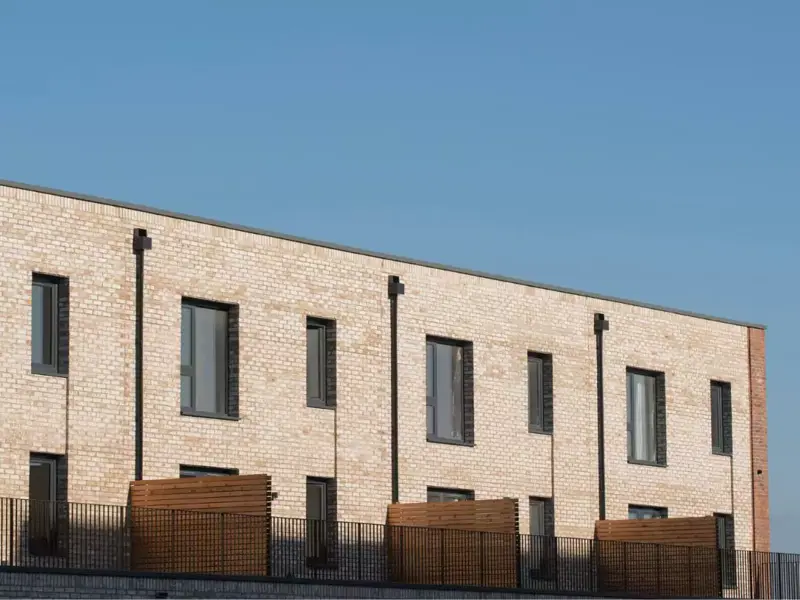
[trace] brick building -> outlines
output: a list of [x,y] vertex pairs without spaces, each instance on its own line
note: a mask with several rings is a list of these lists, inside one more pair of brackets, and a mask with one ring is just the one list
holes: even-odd
[[736,548],[769,548],[764,327],[314,242],[102,199],[0,181],[1,368],[4,396],[0,421],[0,496],[66,498],[73,502],[124,504],[133,477],[160,478],[234,472],[271,474],[276,493],[275,515],[300,516],[321,512],[347,521],[384,522],[388,502],[506,497],[520,498],[521,526],[565,536],[590,537],[603,504],[608,518],[718,514]]

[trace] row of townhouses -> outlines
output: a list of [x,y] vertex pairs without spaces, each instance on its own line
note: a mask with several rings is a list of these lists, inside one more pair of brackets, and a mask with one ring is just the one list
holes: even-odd
[[273,476],[274,515],[383,523],[388,503],[517,497],[523,532],[592,538],[596,519],[718,515],[722,544],[757,550],[769,549],[764,327],[352,249],[102,199],[0,181],[0,286],[3,401],[0,422],[0,496],[124,505],[131,479],[265,473]]

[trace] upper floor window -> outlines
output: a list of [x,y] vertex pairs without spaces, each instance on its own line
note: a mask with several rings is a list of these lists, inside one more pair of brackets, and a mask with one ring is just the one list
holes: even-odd
[[449,502],[466,501],[475,500],[474,491],[470,490],[451,489],[430,487],[427,490],[427,502]]
[[528,387],[529,409],[529,431],[533,433],[552,433],[553,429],[553,363],[551,354],[528,353]]
[[428,337],[426,362],[427,368],[427,401],[427,437],[429,441],[464,443],[473,444],[474,430],[472,371],[472,344],[465,342]]
[[183,413],[205,416],[238,416],[238,307],[195,300],[184,299],[182,303],[181,334],[181,409]]
[[712,448],[713,452],[721,454],[730,454],[732,451],[732,422],[731,389],[730,383],[713,381],[711,383],[711,411],[712,433]]
[[322,408],[335,407],[336,403],[336,322],[329,319],[307,318],[306,331],[307,360],[306,364],[307,406]]
[[629,505],[629,510],[628,519],[645,519],[668,518],[668,509],[663,507],[654,507],[635,505]]
[[627,372],[628,449],[628,461],[656,465],[666,465],[666,406],[664,374],[629,368]]
[[40,374],[68,374],[69,335],[69,283],[67,278],[38,274],[34,273],[32,280],[31,361],[32,372]]

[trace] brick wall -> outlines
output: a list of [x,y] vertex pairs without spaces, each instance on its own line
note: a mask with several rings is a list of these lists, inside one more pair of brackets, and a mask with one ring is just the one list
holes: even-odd
[[[734,513],[739,547],[752,547],[751,425],[748,332],[746,327],[364,255],[83,200],[0,186],[2,342],[0,373],[5,392],[0,430],[0,495],[27,496],[29,452],[69,454],[69,497],[71,501],[123,503],[134,467],[133,404],[134,264],[130,238],[134,227],[146,228],[154,246],[146,254],[144,328],[144,478],[177,477],[179,464],[238,468],[241,473],[270,473],[276,493],[274,515],[304,517],[306,476],[337,478],[339,519],[382,523],[391,498],[389,302],[386,293],[387,275],[399,275],[407,287],[398,304],[400,501],[425,501],[427,486],[473,489],[478,499],[506,497],[555,497],[556,535],[590,537],[598,514],[596,400],[593,313],[604,312],[612,325],[605,338],[606,473],[608,518],[625,518],[628,503],[669,507],[670,516]],[[181,296],[225,302],[239,306],[239,420],[219,420],[179,415]],[[426,443],[425,406],[425,341],[427,334],[472,342],[474,369],[474,447]],[[70,277],[70,361],[68,378],[30,374],[30,280],[32,271]],[[625,368],[630,366],[666,373],[667,468],[627,464]],[[337,408],[330,411],[305,406],[305,325],[307,315],[336,320]],[[528,432],[527,352],[553,354],[553,436]],[[733,458],[711,454],[709,383],[711,379],[732,382]],[[528,530],[528,511],[521,511],[521,529]]]
[[751,476],[753,483],[752,489],[753,497],[753,527],[754,549],[759,551],[770,552],[769,502],[767,452],[766,364],[765,359],[765,331],[749,328],[749,360],[751,416],[752,469]]

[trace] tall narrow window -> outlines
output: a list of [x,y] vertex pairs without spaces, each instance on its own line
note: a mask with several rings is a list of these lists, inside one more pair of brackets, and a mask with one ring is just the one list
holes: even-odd
[[668,518],[668,509],[663,507],[655,507],[636,505],[629,505],[629,512],[628,519],[649,519]]
[[713,381],[711,383],[711,411],[712,433],[712,451],[719,454],[730,454],[732,451],[732,422],[731,389],[730,383]]
[[630,462],[660,465],[666,465],[666,421],[664,379],[663,374],[632,369],[628,369],[627,374],[628,436],[628,458]]
[[40,374],[68,374],[69,299],[69,286],[66,278],[38,274],[34,274],[32,282],[31,349],[31,364],[32,372]]
[[427,490],[427,502],[435,502],[435,503],[464,501],[475,500],[474,491],[468,490],[453,489],[429,487]]
[[306,556],[308,566],[322,568],[336,568],[336,554],[338,542],[338,529],[336,511],[336,484],[334,479],[308,477],[306,483],[306,523],[307,527],[306,544]]
[[473,443],[473,429],[471,344],[440,339],[428,338],[426,347],[427,381],[427,441],[433,441]]
[[28,541],[30,553],[37,556],[55,556],[59,548],[59,518],[60,508],[57,504],[57,500],[65,501],[66,484],[64,473],[59,478],[59,458],[54,456],[37,454],[31,454],[29,464],[29,514]]
[[307,366],[306,370],[307,406],[322,408],[328,408],[336,406],[336,323],[332,320],[308,318],[306,326]]
[[238,334],[236,319],[231,313],[235,307],[184,299],[182,306],[181,331],[181,408],[183,413],[213,416],[238,416],[238,344],[232,342],[232,329]]
[[555,577],[557,560],[557,541],[555,537],[554,507],[552,498],[537,498],[533,497],[529,499],[530,519],[530,543],[531,565],[531,576],[536,579],[551,579]]
[[529,409],[529,431],[533,433],[552,433],[553,429],[553,369],[552,354],[528,353],[528,387]]
[[732,515],[728,514],[715,514],[718,546],[720,553],[720,560],[723,586],[727,588],[735,588],[737,584],[736,558],[734,532],[734,520]]

